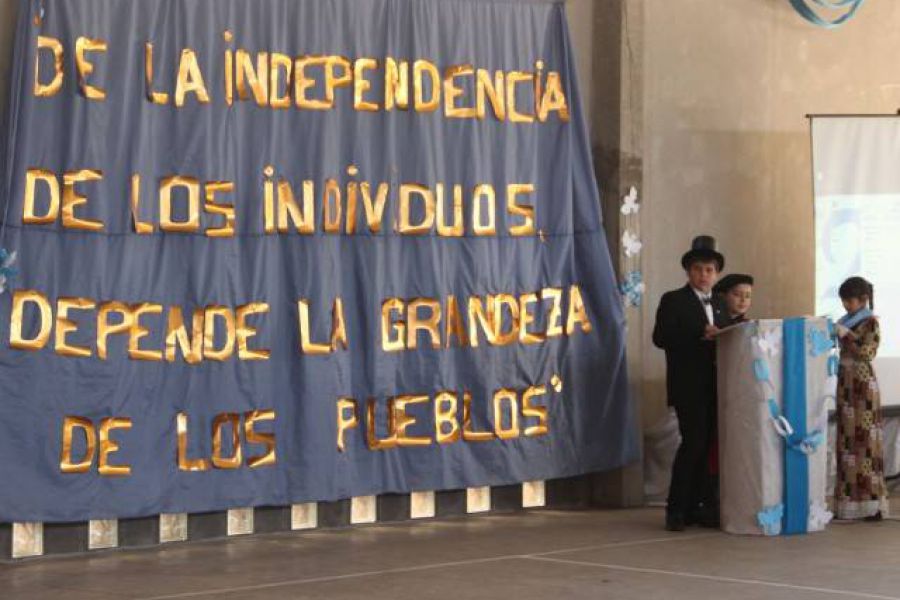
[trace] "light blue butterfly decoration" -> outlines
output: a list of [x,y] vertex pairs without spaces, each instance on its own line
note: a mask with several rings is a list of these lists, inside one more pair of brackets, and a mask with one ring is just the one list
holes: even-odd
[[809,339],[810,353],[812,357],[817,357],[829,352],[835,348],[835,344],[833,338],[829,335],[828,331],[815,328],[809,331],[808,337]]
[[643,296],[645,289],[645,284],[643,283],[641,271],[636,270],[627,274],[624,280],[620,285],[620,291],[627,306],[638,307],[641,305]]
[[825,434],[820,430],[816,430],[801,439],[796,436],[792,436],[788,441],[790,449],[808,455],[815,453],[825,442]]
[[776,536],[781,533],[782,521],[784,514],[784,507],[782,503],[774,506],[768,507],[757,513],[757,521],[759,525],[763,530],[764,534],[768,536]]
[[821,430],[815,430],[804,437],[796,434],[793,428],[789,422],[781,413],[776,401],[770,398],[768,401],[768,406],[773,425],[776,431],[785,441],[789,449],[808,455],[815,453],[825,442],[825,433]]
[[768,364],[764,360],[760,359],[756,359],[753,364],[754,374],[757,380],[763,382],[770,381],[770,370]]
[[18,274],[18,270],[13,267],[18,254],[14,251],[10,253],[4,248],[0,248],[0,294],[6,291],[7,287],[11,286]]

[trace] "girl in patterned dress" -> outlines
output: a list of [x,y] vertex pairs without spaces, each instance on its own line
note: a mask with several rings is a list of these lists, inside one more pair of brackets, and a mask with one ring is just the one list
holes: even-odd
[[840,342],[840,364],[838,372],[837,401],[837,437],[836,444],[837,478],[835,493],[835,514],[838,519],[881,520],[887,513],[887,503],[883,454],[883,431],[879,388],[872,366],[880,341],[879,322],[872,312],[874,305],[874,290],[871,283],[860,277],[850,277],[839,287],[839,294],[847,314],[838,321],[837,330]]

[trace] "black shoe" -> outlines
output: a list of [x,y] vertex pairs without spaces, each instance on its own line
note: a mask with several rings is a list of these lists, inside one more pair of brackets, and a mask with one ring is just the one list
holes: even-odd
[[685,530],[685,520],[682,513],[670,512],[666,514],[665,530],[675,532],[680,532]]
[[717,510],[713,511],[706,511],[698,521],[701,527],[707,528],[718,529],[720,528],[720,519],[719,514]]
[[686,512],[683,517],[683,522],[685,526],[690,526],[698,524],[701,522],[701,510],[697,507]]

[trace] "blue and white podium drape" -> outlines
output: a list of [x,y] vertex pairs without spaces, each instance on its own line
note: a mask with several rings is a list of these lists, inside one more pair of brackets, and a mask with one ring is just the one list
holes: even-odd
[[822,530],[832,518],[825,504],[827,480],[827,404],[836,389],[834,344],[828,319],[799,319],[754,321],[726,331],[718,341],[721,512],[723,529],[729,533],[775,535],[790,535]]

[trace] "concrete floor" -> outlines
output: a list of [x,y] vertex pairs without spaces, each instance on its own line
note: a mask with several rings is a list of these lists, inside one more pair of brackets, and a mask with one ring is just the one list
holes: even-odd
[[68,558],[47,558],[0,566],[0,597],[4,600],[97,600],[119,598],[136,600],[358,598],[364,600],[450,598],[578,599],[787,599],[840,598],[900,599],[900,522],[833,524],[826,533],[787,538],[736,537],[697,528],[678,535],[662,531],[663,512],[659,509],[573,512],[547,511],[362,527],[345,530],[279,534],[178,545],[143,550],[115,551]]

